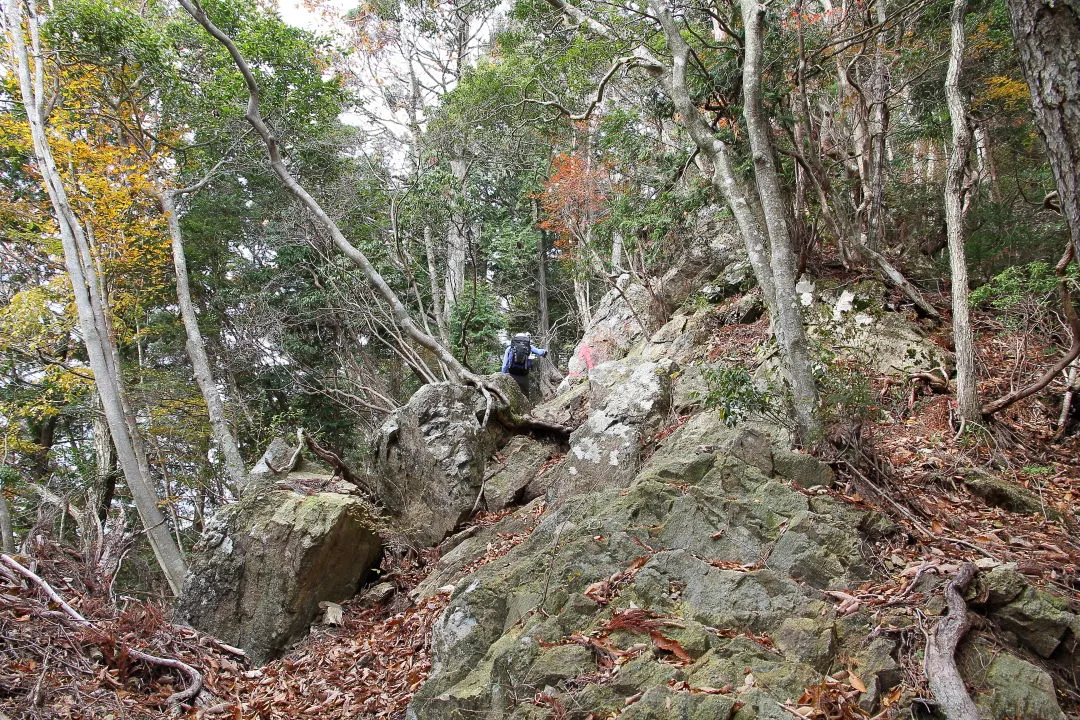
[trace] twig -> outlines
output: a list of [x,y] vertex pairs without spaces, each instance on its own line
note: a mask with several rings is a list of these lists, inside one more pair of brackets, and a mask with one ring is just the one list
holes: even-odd
[[[190,683],[186,689],[172,694],[165,701],[170,704],[185,702],[195,697],[202,690],[203,682],[201,673],[193,667],[179,660],[154,656],[131,648],[125,648],[128,655],[133,658],[154,665],[175,669],[188,676]],[[93,628],[95,626],[71,606],[42,578],[28,569],[6,554],[0,554],[0,562],[19,573],[42,589],[51,600],[61,607],[65,614],[81,626]]]
[[6,554],[0,554],[0,562],[33,582],[41,588],[51,600],[61,607],[68,616],[75,620],[80,624],[88,626],[92,624],[80,614],[61,597],[47,582]]
[[1000,558],[980,546],[962,539],[939,535],[931,531],[916,518],[912,512],[895,501],[884,491],[879,488],[863,473],[848,460],[841,461],[865,483],[877,495],[888,503],[910,522],[917,530],[928,538],[940,542],[947,542],[963,546],[976,551],[990,559],[1000,562]]
[[44,699],[42,691],[43,682],[48,673],[51,649],[47,647],[45,650],[45,656],[37,682],[31,694],[30,701],[31,706],[36,708],[41,706]]
[[936,569],[937,566],[924,562],[919,568],[914,577],[904,592],[890,600],[884,605],[887,607],[899,604],[906,600],[912,593],[914,589],[925,572],[932,569]]

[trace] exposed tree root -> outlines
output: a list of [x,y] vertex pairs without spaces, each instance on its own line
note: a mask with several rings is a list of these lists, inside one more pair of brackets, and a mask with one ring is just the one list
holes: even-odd
[[[172,704],[190,701],[200,693],[203,687],[202,674],[193,667],[177,659],[157,657],[128,647],[123,650],[128,657],[153,665],[175,669],[187,676],[190,682],[188,687],[169,696],[166,702]],[[0,554],[0,562],[35,584],[57,605],[62,609],[64,615],[83,627],[94,628],[93,624],[79,613],[58,594],[45,580],[6,554]]]
[[329,464],[332,468],[336,476],[347,482],[357,485],[363,485],[359,478],[349,469],[339,455],[330,450],[323,447],[312,437],[305,433],[303,437],[304,442],[310,451],[320,459]]
[[269,450],[265,458],[267,467],[275,474],[287,474],[295,469],[300,459],[303,448],[305,444],[305,434],[303,428],[297,429],[297,438],[298,444],[296,449],[286,463],[279,467],[274,465],[271,461],[269,455]]
[[573,428],[554,423],[530,416],[517,416],[505,409],[496,409],[495,414],[496,420],[505,427],[511,430],[522,432],[535,431],[563,442],[568,440]]
[[946,586],[945,595],[949,613],[941,619],[933,632],[927,636],[925,654],[924,669],[931,691],[948,720],[979,720],[978,712],[955,663],[955,652],[959,643],[970,627],[966,604],[961,594],[976,574],[975,564],[964,563],[952,581]]

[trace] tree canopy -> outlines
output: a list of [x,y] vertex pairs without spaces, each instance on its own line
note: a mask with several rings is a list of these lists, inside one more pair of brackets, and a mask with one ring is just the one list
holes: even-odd
[[[814,448],[827,435],[820,392],[828,350],[806,334],[797,287],[801,279],[833,273],[877,277],[893,288],[895,304],[937,333],[963,314],[940,296],[949,284],[1049,332],[1075,380],[1071,295],[1069,258],[1054,272],[1064,246],[1078,247],[1076,167],[1076,79],[1045,70],[1067,66],[1078,43],[1051,48],[1044,39],[1076,31],[1063,18],[1027,33],[1023,0],[976,0],[957,11],[943,0],[913,2],[635,3],[564,0],[430,4],[409,0],[311,5],[318,33],[289,25],[267,4],[246,0],[164,3],[157,0],[22,0],[6,10],[0,118],[0,484],[14,524],[5,540],[21,539],[47,514],[45,498],[63,496],[118,525],[136,504],[138,473],[158,511],[165,538],[182,556],[211,511],[241,493],[244,473],[273,437],[303,428],[343,457],[361,462],[367,434],[423,384],[450,380],[485,385],[482,376],[498,369],[508,334],[529,329],[565,365],[603,296],[632,281],[659,293],[659,280],[694,243],[709,212],[729,216],[746,245],[779,353],[786,408],[805,447]],[[965,414],[974,422],[999,410],[990,397],[972,397]],[[120,430],[131,436],[132,463],[125,465]],[[956,322],[952,331],[960,348],[971,323]],[[1068,101],[1059,109],[1046,99],[1058,90]]]

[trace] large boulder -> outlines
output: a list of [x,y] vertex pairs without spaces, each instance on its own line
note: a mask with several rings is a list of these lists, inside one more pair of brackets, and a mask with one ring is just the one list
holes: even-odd
[[391,517],[396,528],[412,542],[423,546],[436,544],[459,525],[475,508],[484,482],[486,462],[508,434],[500,419],[522,419],[529,411],[528,402],[510,375],[498,374],[486,379],[498,386],[510,401],[508,405],[492,396],[491,405],[478,388],[451,383],[428,384],[417,391],[407,404],[389,417],[379,429],[377,458],[372,474],[375,493]]
[[176,619],[244,649],[253,661],[262,664],[275,658],[291,643],[303,636],[317,613],[320,601],[339,602],[352,596],[368,571],[377,563],[382,548],[369,507],[358,498],[335,493],[319,493],[307,496],[286,490],[255,492],[217,512],[196,547],[183,591],[175,608]]
[[981,470],[971,470],[964,474],[963,482],[968,491],[980,498],[989,505],[999,507],[1010,512],[1025,514],[1043,514],[1054,519],[1061,519],[1061,513],[1052,507],[1047,507],[1038,495],[1001,476],[997,476]]
[[[544,489],[559,497],[588,490],[627,486],[640,468],[640,453],[645,440],[665,418],[671,402],[671,377],[676,368],[670,361],[648,362],[638,359],[625,359],[601,364],[588,371],[589,411],[587,419],[571,433],[569,441],[569,450],[560,465],[543,479]],[[526,495],[536,495],[535,490]]]
[[837,350],[838,355],[862,364],[879,374],[905,377],[915,373],[939,372],[952,366],[952,360],[948,352],[936,345],[919,326],[902,314],[888,307],[886,288],[877,281],[865,281],[849,287],[837,287],[825,281],[812,282],[804,279],[797,286],[810,336]]

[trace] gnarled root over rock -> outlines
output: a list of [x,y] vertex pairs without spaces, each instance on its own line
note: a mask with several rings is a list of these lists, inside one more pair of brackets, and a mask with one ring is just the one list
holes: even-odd
[[967,691],[955,661],[955,650],[971,625],[967,615],[967,608],[962,594],[975,575],[976,566],[965,562],[945,590],[948,612],[927,639],[925,654],[924,669],[931,691],[949,720],[980,720],[976,705]]

